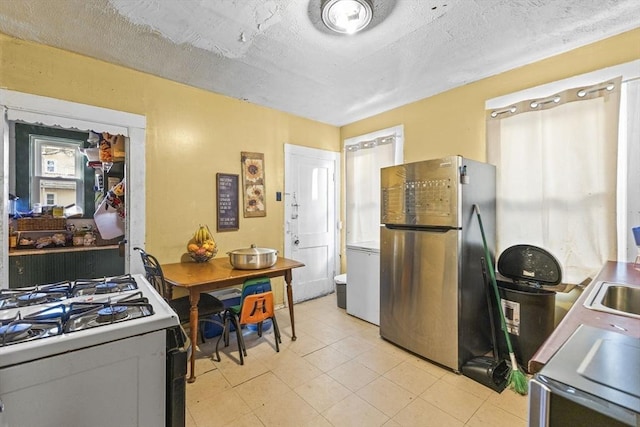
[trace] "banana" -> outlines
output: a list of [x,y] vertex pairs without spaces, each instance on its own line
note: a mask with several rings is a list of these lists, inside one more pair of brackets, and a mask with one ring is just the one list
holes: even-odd
[[213,244],[214,240],[207,226],[200,225],[194,234],[193,239],[194,243],[201,247],[205,244]]

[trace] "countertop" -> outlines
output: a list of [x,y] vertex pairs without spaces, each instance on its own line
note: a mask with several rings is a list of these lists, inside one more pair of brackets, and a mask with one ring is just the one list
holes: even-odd
[[58,253],[65,252],[79,252],[100,250],[117,249],[119,248],[119,245],[104,245],[100,246],[96,245],[89,246],[67,246],[51,248],[35,249],[10,249],[8,254],[11,258],[12,256],[35,255],[42,255]]
[[618,333],[640,339],[640,319],[597,311],[586,308],[583,304],[594,287],[601,281],[617,282],[640,285],[640,270],[635,268],[633,263],[622,263],[608,260],[595,278],[586,288],[575,302],[567,314],[531,359],[528,364],[528,372],[533,373],[540,371],[543,367],[576,330],[579,325],[583,324]]

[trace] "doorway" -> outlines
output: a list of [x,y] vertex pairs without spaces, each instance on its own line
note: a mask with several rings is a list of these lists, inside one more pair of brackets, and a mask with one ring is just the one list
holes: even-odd
[[[3,167],[0,184],[0,217],[8,218],[7,205],[9,189],[8,175],[9,167],[9,141],[14,138],[13,123],[20,122],[67,129],[74,129],[86,131],[96,130],[125,136],[125,148],[126,152],[125,171],[127,178],[127,191],[125,195],[125,204],[128,208],[125,229],[125,237],[127,241],[127,249],[125,255],[125,271],[129,273],[144,273],[139,257],[132,253],[132,248],[137,246],[144,247],[145,231],[145,140],[146,118],[139,115],[82,104],[13,91],[0,89],[0,105],[6,113],[0,122],[0,133],[3,137],[2,150],[0,150],[0,163]],[[9,263],[8,258],[8,221],[0,221],[0,288],[8,288]]]
[[334,277],[339,269],[339,189],[340,153],[285,144],[285,201],[284,245],[285,257],[305,263],[305,267],[293,270],[293,280],[295,284],[294,303],[318,297],[333,292],[334,286]]

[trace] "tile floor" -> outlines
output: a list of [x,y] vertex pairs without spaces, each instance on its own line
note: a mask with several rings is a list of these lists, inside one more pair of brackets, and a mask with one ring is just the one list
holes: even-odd
[[196,369],[197,381],[187,385],[187,427],[236,426],[468,426],[514,427],[526,425],[527,399],[508,389],[499,394],[463,376],[455,374],[404,351],[380,338],[378,327],[351,316],[337,306],[335,293],[325,297],[295,305],[297,341],[292,341],[288,310],[278,310],[277,316],[282,335],[280,353],[275,352],[273,327],[258,339],[256,333],[245,333],[248,355],[243,366],[238,365],[236,340],[233,335],[230,346],[222,350],[220,363],[211,359],[216,339],[210,339],[199,347]]

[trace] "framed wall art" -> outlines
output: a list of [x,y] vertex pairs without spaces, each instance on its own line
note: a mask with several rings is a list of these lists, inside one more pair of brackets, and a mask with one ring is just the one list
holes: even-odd
[[242,176],[244,215],[245,218],[252,217],[262,217],[266,216],[265,193],[265,180],[264,155],[261,153],[241,152]]
[[217,231],[235,231],[239,229],[239,176],[234,174],[216,173],[216,195],[217,217]]

